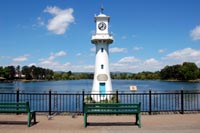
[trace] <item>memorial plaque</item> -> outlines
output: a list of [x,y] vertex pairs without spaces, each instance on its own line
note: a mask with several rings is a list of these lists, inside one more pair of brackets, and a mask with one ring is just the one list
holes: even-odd
[[100,74],[97,76],[97,80],[100,81],[107,81],[108,80],[108,76],[105,74]]

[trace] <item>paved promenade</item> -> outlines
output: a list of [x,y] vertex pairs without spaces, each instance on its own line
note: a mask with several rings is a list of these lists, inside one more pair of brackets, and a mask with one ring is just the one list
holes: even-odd
[[4,115],[0,114],[0,133],[67,133],[65,132],[74,133],[89,133],[87,132],[94,133],[130,133],[128,132],[135,133],[200,133],[200,114],[188,114],[180,115],[182,114],[160,115],[142,115],[142,128],[138,128],[135,124],[133,127],[133,120],[135,120],[135,117],[130,115],[130,116],[123,115],[121,116],[88,116],[88,122],[91,124],[86,128],[83,127],[83,116],[77,116],[73,119],[72,116],[60,115],[56,116],[49,120],[46,115],[37,115],[37,124],[33,125],[32,127],[28,128],[26,124],[27,115]]

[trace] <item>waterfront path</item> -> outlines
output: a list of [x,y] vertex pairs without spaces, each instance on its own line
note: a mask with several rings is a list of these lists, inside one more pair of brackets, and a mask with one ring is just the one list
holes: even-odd
[[28,128],[26,123],[27,115],[6,115],[0,114],[0,133],[61,133],[72,132],[77,133],[81,132],[86,133],[90,132],[91,133],[130,133],[128,132],[135,133],[200,133],[200,114],[183,114],[185,115],[178,114],[156,115],[142,115],[142,128],[138,128],[136,125],[132,126],[134,120],[134,116],[130,115],[128,116],[124,115],[120,116],[121,115],[115,116],[117,115],[111,116],[89,116],[87,121],[92,123],[86,128],[83,127],[83,116],[77,116],[73,118],[69,115],[58,115],[54,117],[50,120],[48,120],[47,115],[37,115],[37,124],[32,126]]

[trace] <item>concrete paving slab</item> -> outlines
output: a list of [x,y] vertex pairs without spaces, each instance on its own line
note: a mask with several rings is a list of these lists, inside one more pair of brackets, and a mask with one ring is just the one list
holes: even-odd
[[89,133],[87,132],[94,133],[122,133],[120,132],[127,133],[131,132],[134,133],[162,133],[200,133],[200,114],[188,114],[180,115],[182,114],[160,115],[142,115],[142,128],[138,128],[135,124],[135,117],[131,115],[122,115],[100,116],[88,116],[89,127],[85,128],[83,126],[83,116],[77,116],[74,118],[68,115],[59,115],[55,116],[49,121],[47,115],[37,115],[37,124],[33,125],[29,128],[27,126],[27,115],[16,115],[14,114],[10,115],[0,114],[0,133],[12,133],[16,132],[25,133],[63,133],[69,132],[80,133],[78,132],[85,133]]

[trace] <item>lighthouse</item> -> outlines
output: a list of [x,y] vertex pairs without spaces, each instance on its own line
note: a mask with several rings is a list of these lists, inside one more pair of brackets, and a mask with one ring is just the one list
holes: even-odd
[[95,69],[93,83],[92,92],[92,99],[95,101],[108,100],[112,97],[110,95],[106,95],[106,94],[110,94],[112,91],[112,86],[110,74],[109,63],[109,45],[112,44],[113,40],[113,36],[108,32],[110,17],[104,14],[103,12],[103,8],[101,8],[101,13],[98,15],[94,17],[94,18],[96,25],[96,30],[95,34],[93,34],[91,39],[91,43],[95,45],[96,49],[95,60]]

